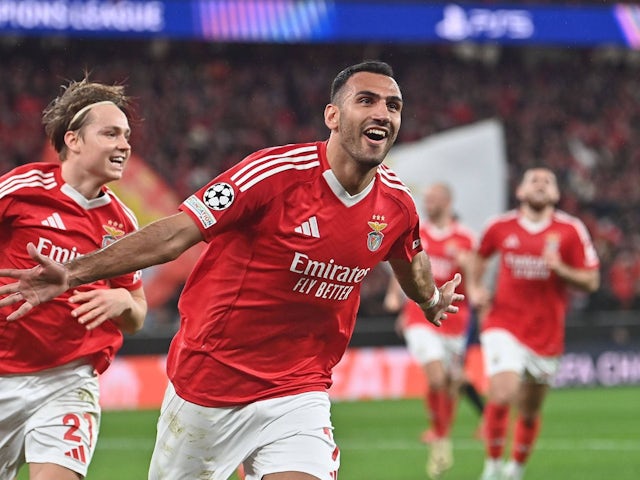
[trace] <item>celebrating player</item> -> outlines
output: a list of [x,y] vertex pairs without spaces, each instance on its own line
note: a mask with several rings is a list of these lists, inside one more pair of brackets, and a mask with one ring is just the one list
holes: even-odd
[[[97,375],[107,368],[124,340],[121,331],[132,333],[141,328],[147,309],[139,273],[126,273],[136,269],[124,269],[106,281],[97,279],[72,289],[60,289],[46,306],[30,310],[18,321],[5,320],[11,313],[8,307],[0,307],[0,458],[0,478],[13,480],[22,464],[29,463],[30,479],[76,480],[85,476],[95,449],[101,415]],[[109,86],[85,80],[71,83],[44,110],[43,121],[47,135],[62,163],[31,163],[16,168],[0,177],[0,268],[26,268],[34,266],[34,257],[53,264],[72,260],[100,248],[137,229],[136,218],[104,184],[121,178],[130,153],[128,112],[131,106],[122,86]],[[0,284],[7,284],[7,278],[0,278]]]
[[454,303],[464,298],[454,290],[462,279],[458,275],[438,289],[433,280],[428,257],[422,250],[418,233],[418,216],[407,188],[383,162],[399,131],[403,101],[391,68],[383,62],[369,61],[346,68],[335,77],[323,118],[331,133],[328,141],[274,147],[255,152],[187,198],[178,213],[158,221],[93,254],[60,265],[29,249],[42,266],[30,271],[2,270],[0,274],[18,278],[19,282],[0,289],[0,294],[10,294],[0,304],[22,303],[9,319],[17,318],[44,301],[83,283],[171,260],[201,240],[208,244],[184,287],[179,303],[181,326],[170,347],[167,369],[170,381],[163,401],[149,479],[227,479],[241,462],[249,480],[336,480],[340,457],[331,422],[328,392],[332,369],[341,358],[353,332],[362,281],[376,264],[388,259],[406,294],[420,305],[428,319],[439,326],[448,313],[458,312]]
[[[428,383],[425,405],[431,421],[431,429],[426,432],[435,438],[425,438],[431,446],[426,469],[430,478],[438,478],[453,465],[453,453],[449,434],[453,419],[459,390],[464,378],[464,357],[470,312],[466,301],[458,304],[459,312],[452,316],[439,328],[427,321],[418,305],[412,301],[407,301],[398,318],[398,323],[412,357],[421,365]],[[472,250],[475,246],[475,238],[472,232],[456,220],[453,213],[452,194],[448,185],[437,183],[427,187],[424,196],[424,206],[427,220],[421,223],[420,234],[423,247],[429,255],[436,283],[442,282],[457,273],[462,273]],[[398,282],[392,278],[385,300],[385,305],[391,312],[400,308]]]
[[[481,306],[489,305],[489,292],[481,283],[488,259],[495,254],[501,254],[496,288],[487,314],[482,323],[481,340],[489,386],[484,420],[487,457],[481,479],[519,480],[523,478],[524,468],[539,432],[541,408],[549,386],[557,369],[564,346],[564,324],[570,286],[591,293],[599,287],[599,260],[585,226],[576,218],[554,208],[560,196],[555,175],[548,168],[533,168],[526,171],[515,193],[521,206],[490,221],[481,238],[467,291],[473,304]],[[518,411],[513,436],[512,459],[503,467],[502,457],[509,419],[509,407],[515,403]]]

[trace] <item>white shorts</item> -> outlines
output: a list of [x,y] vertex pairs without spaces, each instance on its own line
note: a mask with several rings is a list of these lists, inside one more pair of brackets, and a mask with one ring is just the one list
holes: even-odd
[[100,415],[98,379],[92,367],[82,362],[73,363],[34,373],[14,375],[0,375],[0,479],[13,479],[23,463],[51,463],[59,465],[85,476],[94,451],[99,431]]
[[512,371],[524,376],[528,376],[537,383],[550,385],[559,367],[560,357],[554,356],[542,356],[534,352],[523,344],[507,330],[496,328],[484,331],[480,336],[484,361],[485,373],[489,376],[508,371]]
[[420,365],[424,365],[434,361],[441,361],[448,372],[461,372],[463,364],[465,345],[465,335],[454,336],[444,335],[425,325],[412,325],[404,329],[404,336],[407,347],[411,355]]
[[312,392],[255,402],[245,406],[217,408],[205,407],[185,401],[177,395],[170,382],[164,398],[158,423],[158,432],[149,472],[149,480],[220,480],[229,478],[242,462],[247,480],[260,480],[264,475],[286,471],[304,472],[323,480],[336,480],[340,461],[339,449],[333,439],[333,429],[330,418],[330,402],[327,392]]

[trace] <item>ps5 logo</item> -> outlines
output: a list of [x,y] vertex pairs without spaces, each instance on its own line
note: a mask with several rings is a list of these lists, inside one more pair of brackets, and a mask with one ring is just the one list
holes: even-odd
[[498,39],[502,38],[513,39],[528,39],[536,32],[531,13],[525,10],[517,10],[495,9],[497,10],[475,8],[466,10],[456,5],[449,5],[444,8],[442,20],[436,24],[436,34],[442,38],[453,41],[458,41],[477,38]]

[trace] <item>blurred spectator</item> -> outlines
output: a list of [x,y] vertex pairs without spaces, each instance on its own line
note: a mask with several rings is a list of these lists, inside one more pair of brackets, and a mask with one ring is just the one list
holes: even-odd
[[610,287],[618,307],[624,309],[638,308],[636,300],[640,291],[640,255],[636,252],[626,249],[619,252],[614,259],[609,270],[609,281]]

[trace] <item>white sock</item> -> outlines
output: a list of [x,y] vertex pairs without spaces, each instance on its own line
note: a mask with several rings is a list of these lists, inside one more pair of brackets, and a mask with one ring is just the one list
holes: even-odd
[[522,479],[524,472],[524,465],[519,463],[512,459],[505,466],[503,473],[506,475],[510,475],[506,478],[513,479]]
[[485,460],[484,471],[493,474],[499,473],[501,469],[503,464],[502,459],[500,459],[486,458]]

